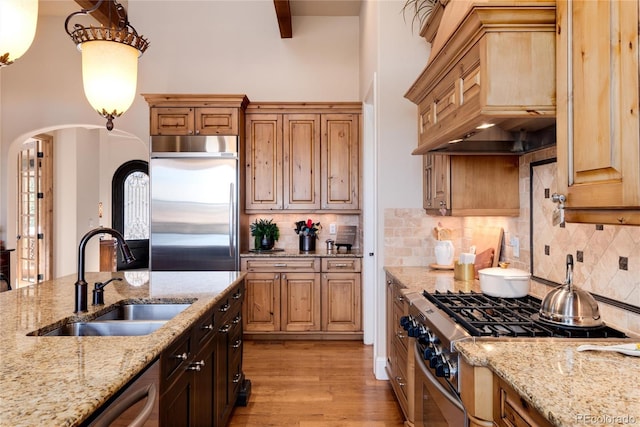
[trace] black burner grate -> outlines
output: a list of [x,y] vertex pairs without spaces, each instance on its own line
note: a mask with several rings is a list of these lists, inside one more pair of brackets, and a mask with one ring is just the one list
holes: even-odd
[[531,296],[527,296],[520,298],[506,298],[494,297],[475,292],[461,292],[455,293],[450,291],[430,293],[424,291],[423,295],[438,307],[447,313],[452,319],[463,327],[473,336],[541,337],[592,338],[625,338],[626,334],[607,326],[592,328],[576,328],[556,326],[534,321],[531,316],[537,314],[541,304],[541,300]]

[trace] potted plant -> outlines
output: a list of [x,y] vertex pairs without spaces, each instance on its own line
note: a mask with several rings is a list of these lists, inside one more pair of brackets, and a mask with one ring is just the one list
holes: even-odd
[[298,221],[295,223],[296,227],[294,230],[299,236],[299,250],[304,252],[315,251],[315,242],[318,237],[318,233],[321,228],[320,222],[314,223],[310,218],[306,221]]
[[411,16],[411,20],[412,32],[417,22],[419,28],[423,27],[434,8],[442,0],[405,0],[405,3],[402,9],[403,16],[407,21],[407,15]]
[[274,247],[275,241],[279,240],[279,229],[276,223],[274,223],[272,219],[267,220],[265,219],[256,219],[250,226],[251,235],[254,236],[255,249],[264,250],[270,250]]

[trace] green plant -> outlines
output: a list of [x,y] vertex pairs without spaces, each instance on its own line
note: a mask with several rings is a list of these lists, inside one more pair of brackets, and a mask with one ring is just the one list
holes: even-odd
[[274,223],[272,219],[267,220],[265,219],[256,219],[250,226],[251,235],[258,238],[266,237],[276,242],[279,238],[279,229],[276,223]]
[[406,22],[407,18],[407,14],[411,14],[411,26],[413,31],[416,23],[418,23],[420,29],[422,27],[431,13],[434,7],[440,0],[406,0],[402,10],[403,16]]

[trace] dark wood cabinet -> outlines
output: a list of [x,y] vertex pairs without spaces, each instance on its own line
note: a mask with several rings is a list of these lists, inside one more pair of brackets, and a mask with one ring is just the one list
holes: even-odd
[[229,419],[244,380],[242,369],[242,304],[244,296],[244,281],[227,293],[214,307],[205,314],[167,348],[161,357],[161,377],[160,426],[225,426]]

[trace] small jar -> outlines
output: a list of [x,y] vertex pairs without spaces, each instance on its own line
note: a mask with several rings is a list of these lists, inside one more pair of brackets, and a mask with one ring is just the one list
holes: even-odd
[[327,239],[326,242],[326,247],[327,251],[333,251],[334,247],[334,240],[330,239]]

